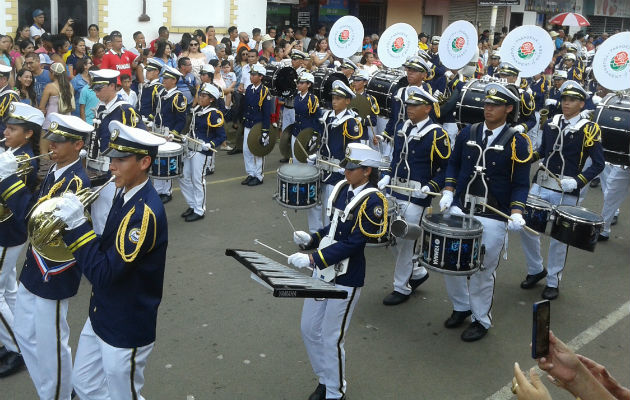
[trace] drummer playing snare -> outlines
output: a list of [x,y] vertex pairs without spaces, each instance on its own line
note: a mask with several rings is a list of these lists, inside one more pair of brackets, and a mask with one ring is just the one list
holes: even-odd
[[[414,190],[404,191],[394,188],[392,192],[398,204],[401,216],[407,223],[420,224],[425,208],[430,206],[432,198],[427,192],[439,192],[443,186],[450,153],[450,144],[447,132],[430,118],[429,114],[437,100],[423,89],[416,86],[409,86],[407,90],[406,106],[409,117],[402,129],[394,138],[394,150],[389,172],[379,181],[378,188],[383,191],[393,179],[393,185],[409,187]],[[396,259],[394,275],[394,291],[385,297],[383,301],[384,305],[398,305],[409,299],[411,293],[429,277],[425,268],[412,262],[415,240],[410,240],[398,238],[395,245],[391,247]]]
[[[543,127],[542,142],[532,159],[534,162],[540,160],[555,177],[543,170],[538,171],[530,193],[554,205],[564,204],[577,205],[580,189],[599,174],[604,168],[605,163],[601,141],[600,126],[581,115],[587,98],[587,93],[578,82],[568,80],[560,88],[562,113],[550,118]],[[547,271],[543,268],[539,237],[522,230],[521,237],[527,263],[528,273],[526,277],[521,283],[521,288],[526,289],[533,288],[537,282],[546,276],[546,286],[542,293],[542,298],[552,300],[559,296],[559,284],[566,259],[567,245],[550,237]],[[591,165],[584,170],[585,162],[589,158],[593,161]]]

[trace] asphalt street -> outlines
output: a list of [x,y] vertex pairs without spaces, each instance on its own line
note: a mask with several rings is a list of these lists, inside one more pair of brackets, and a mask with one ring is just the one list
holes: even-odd
[[[249,271],[235,260],[224,255],[226,248],[252,249],[284,263],[281,257],[253,243],[255,238],[288,254],[296,251],[290,227],[282,215],[283,208],[272,199],[276,186],[276,170],[280,156],[277,147],[266,160],[264,184],[253,188],[239,185],[244,173],[242,156],[219,153],[215,174],[208,177],[206,219],[188,224],[179,216],[187,207],[178,189],[174,192],[173,201],[166,205],[169,224],[169,240],[163,300],[159,312],[157,341],[145,372],[146,385],[142,395],[149,399],[199,400],[204,399],[306,399],[317,384],[298,331],[302,300],[275,298],[262,286],[250,279]],[[532,303],[539,300],[544,284],[530,290],[521,290],[519,284],[527,272],[518,235],[510,234],[508,260],[502,260],[497,273],[493,310],[493,326],[482,341],[466,344],[459,339],[462,329],[446,330],[442,324],[451,312],[442,276],[435,272],[404,304],[394,307],[382,306],[382,298],[393,289],[393,255],[386,247],[367,249],[367,278],[346,339],[348,399],[487,399],[507,399],[505,387],[511,380],[513,362],[518,361],[523,369],[535,365],[530,356]],[[630,201],[626,200],[610,241],[598,244],[594,253],[570,248],[559,298],[551,304],[551,327],[555,334],[566,342],[574,340],[579,352],[605,365],[623,385],[630,386],[629,291]],[[87,314],[90,285],[84,278],[79,294],[70,300],[69,319],[73,354]],[[26,371],[1,381],[1,399],[35,399],[37,394]],[[590,190],[583,205],[600,213],[603,199],[600,188]],[[298,229],[307,229],[306,213],[290,211],[289,215]],[[554,399],[571,399],[569,394],[548,384]],[[545,256],[549,237],[543,237],[543,247]]]

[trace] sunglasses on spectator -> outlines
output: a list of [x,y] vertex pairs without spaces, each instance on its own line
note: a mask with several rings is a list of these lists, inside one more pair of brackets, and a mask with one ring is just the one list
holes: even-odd
[[190,42],[190,46],[199,46],[199,43],[194,42]]

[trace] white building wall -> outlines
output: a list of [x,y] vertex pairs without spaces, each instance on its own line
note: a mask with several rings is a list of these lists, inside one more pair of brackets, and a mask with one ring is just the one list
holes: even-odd
[[251,37],[252,28],[260,28],[264,33],[266,30],[266,18],[267,2],[260,0],[233,0],[237,6],[236,13],[236,20],[235,24],[241,32],[242,31],[247,32]]
[[9,18],[13,17],[7,14],[7,9],[10,5],[6,2],[0,0],[0,33],[4,34],[8,32],[7,22]]
[[196,2],[194,8],[193,12],[191,12],[191,4],[190,0],[172,0],[171,14],[172,14],[171,26],[198,26],[204,28],[209,25],[217,27],[223,27],[228,26],[229,22],[230,7],[229,0],[200,2]]
[[142,31],[145,36],[147,44],[158,36],[158,28],[166,23],[164,16],[165,8],[162,1],[147,1],[147,8],[146,12],[151,21],[145,22],[138,21],[138,17],[142,14],[142,1],[116,0],[109,0],[108,5],[108,15],[105,19],[107,26],[101,32],[108,33],[114,30],[119,30],[122,34],[125,47],[133,47],[134,42],[132,36],[135,31]]
[[525,2],[526,1],[522,0],[519,5],[515,6],[511,6],[511,12],[514,12],[523,13],[523,25],[535,25],[536,23],[536,12],[532,11],[525,11]]

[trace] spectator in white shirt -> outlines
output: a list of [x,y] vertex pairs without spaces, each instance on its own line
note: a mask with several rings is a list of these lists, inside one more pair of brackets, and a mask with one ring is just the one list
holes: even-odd
[[230,42],[232,43],[232,48],[235,52],[240,42],[240,40],[237,26],[232,26],[228,28],[228,33]]
[[44,11],[40,9],[33,10],[32,16],[34,24],[30,28],[30,35],[31,41],[35,44],[37,39],[38,39],[46,32],[43,26],[44,25],[45,17]]
[[131,76],[127,74],[121,74],[120,77],[121,85],[121,89],[116,93],[121,99],[129,104],[134,107],[137,107],[138,99],[137,95],[131,88],[131,82],[132,84]]
[[260,52],[261,34],[261,29],[259,28],[254,28],[252,31],[252,36],[248,44],[249,48],[251,49],[255,49]]

